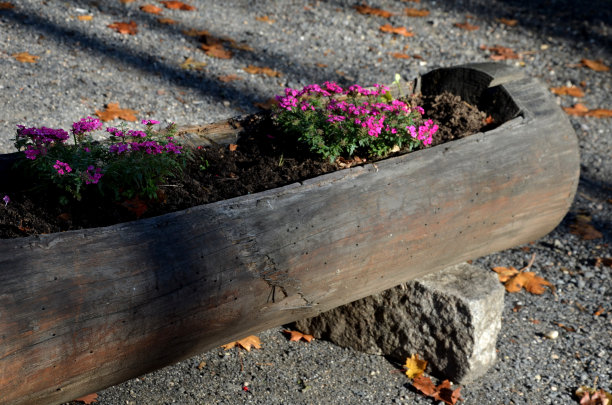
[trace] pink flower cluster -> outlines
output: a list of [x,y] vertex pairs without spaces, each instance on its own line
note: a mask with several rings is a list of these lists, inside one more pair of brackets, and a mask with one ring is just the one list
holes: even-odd
[[415,138],[423,142],[424,145],[430,145],[433,139],[433,135],[438,129],[438,125],[433,123],[431,119],[424,121],[424,124],[417,129],[414,125],[406,127],[412,138]]
[[119,143],[110,145],[109,152],[119,155],[123,153],[142,151],[150,155],[154,155],[166,153],[181,154],[182,152],[182,146],[176,145],[170,139],[170,142],[164,145],[154,141],[135,142]]
[[99,119],[88,116],[87,118],[82,118],[79,122],[74,122],[72,126],[72,130],[73,134],[78,135],[84,134],[86,132],[91,132],[98,129],[102,127],[102,124]]
[[58,174],[61,175],[72,172],[72,168],[66,163],[59,161],[61,160],[56,160],[56,164],[52,166],[55,170],[56,169]]
[[87,167],[87,169],[84,174],[85,182],[87,184],[97,184],[99,181],[103,176],[102,169],[100,168],[96,168],[92,165],[91,165]]
[[26,145],[26,149],[24,152],[28,159],[35,160],[40,155],[46,155],[48,147],[56,143],[64,143],[69,138],[69,134],[62,129],[54,129],[45,127],[37,128],[34,127],[28,128],[22,125],[17,125],[17,141],[22,143],[25,139],[29,139],[32,143]]

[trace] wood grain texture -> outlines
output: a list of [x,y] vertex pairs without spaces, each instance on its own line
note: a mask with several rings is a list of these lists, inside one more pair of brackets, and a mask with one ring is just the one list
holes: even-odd
[[534,240],[551,231],[563,219],[574,197],[579,177],[578,141],[566,117],[543,86],[507,67],[492,63],[437,70],[423,77],[420,86],[424,92],[446,88],[462,93],[491,113],[513,119],[494,130],[377,163],[336,172],[285,187],[210,204],[154,218],[107,227],[0,241],[0,396],[3,404],[57,404],[113,385],[253,333],[316,314],[457,263]]

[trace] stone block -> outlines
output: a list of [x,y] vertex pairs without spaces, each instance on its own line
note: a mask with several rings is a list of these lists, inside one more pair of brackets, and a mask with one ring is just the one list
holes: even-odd
[[406,358],[414,354],[428,361],[428,372],[436,376],[464,384],[474,380],[483,375],[496,359],[495,345],[500,328],[503,307],[504,289],[493,272],[467,263],[463,263],[400,285],[396,287],[323,313],[317,316],[296,322],[295,327],[302,332],[312,334],[317,338],[328,340],[342,347],[349,347],[366,353],[384,355],[404,363]]

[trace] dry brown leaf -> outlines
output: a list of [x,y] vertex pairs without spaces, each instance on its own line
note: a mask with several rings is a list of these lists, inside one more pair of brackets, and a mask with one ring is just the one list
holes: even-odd
[[266,15],[260,17],[256,17],[256,20],[261,22],[265,22],[269,24],[272,24],[276,21],[271,19]]
[[120,2],[124,4],[128,4],[133,2],[136,0],[120,0]]
[[445,380],[437,386],[435,386],[429,377],[421,376],[415,378],[411,384],[425,395],[431,397],[436,400],[441,401],[448,405],[455,405],[457,401],[461,400],[460,396],[461,386],[454,390],[453,391],[449,380]]
[[354,7],[358,13],[366,15],[373,15],[388,18],[394,15],[394,14],[388,11],[380,9],[370,7],[367,5],[364,4],[355,6]]
[[601,61],[598,61],[586,59],[582,58],[584,59],[581,59],[581,63],[582,65],[591,69],[595,71],[608,71],[611,69]]
[[473,25],[466,21],[467,22],[461,23],[455,23],[454,26],[464,30],[471,31],[478,30],[479,28],[479,26]]
[[404,13],[406,16],[411,17],[425,17],[429,15],[430,11],[425,9],[405,8]]
[[140,10],[147,13],[159,15],[162,13],[163,9],[154,5],[148,4],[147,4],[140,7]]
[[230,74],[228,75],[218,76],[217,79],[222,82],[226,83],[237,80],[243,80],[243,78],[235,74]]
[[612,267],[612,257],[605,258],[599,257],[596,258],[595,266],[598,267],[602,265],[605,266]]
[[257,349],[261,349],[261,340],[256,336],[252,335],[237,341],[232,342],[222,346],[226,351],[236,346],[244,349],[248,351],[253,347]]
[[324,68],[329,66],[328,65],[323,63],[316,63],[315,65],[320,68]]
[[570,225],[570,233],[580,236],[584,240],[591,240],[598,239],[603,237],[602,233],[595,228],[591,223],[591,216],[580,214],[575,217],[574,221]]
[[80,21],[91,21],[93,19],[93,15],[81,15],[76,18]]
[[535,259],[535,252],[531,258],[529,264],[520,270],[518,270],[511,266],[509,268],[503,267],[495,267],[491,269],[498,274],[499,281],[504,283],[506,291],[511,293],[518,292],[524,288],[530,293],[539,295],[544,293],[546,286],[554,293],[555,288],[550,282],[532,272],[527,271],[532,265]]
[[250,74],[263,74],[272,77],[281,77],[282,75],[281,73],[270,68],[266,67],[260,67],[252,65],[248,66],[242,69]]
[[237,144],[229,144],[228,148],[230,152],[236,151],[236,150],[238,146]]
[[134,35],[138,32],[137,29],[137,24],[133,21],[128,22],[130,23],[122,22],[115,22],[112,24],[108,25],[108,27],[115,30],[121,34],[125,34]]
[[593,313],[593,316],[599,316],[606,312],[602,306],[599,306],[597,310]]
[[508,26],[513,27],[517,25],[518,24],[518,20],[514,19],[502,18],[498,18],[497,21]]
[[0,2],[0,10],[7,9],[11,9],[15,7],[12,3],[8,2]]
[[533,272],[523,272],[521,273],[525,278],[525,284],[522,286],[529,292],[536,295],[540,295],[544,293],[547,286],[552,293],[555,290],[554,285],[545,279],[537,275]]
[[73,401],[77,402],[81,402],[87,405],[89,405],[95,402],[99,402],[97,401],[98,395],[95,393],[93,393],[76,399]]
[[580,116],[584,116],[589,110],[586,106],[580,103],[578,103],[571,107],[563,107],[564,111],[569,114],[572,115]]
[[37,61],[40,57],[36,55],[29,54],[28,52],[23,52],[11,55],[11,56],[21,63],[36,63]]
[[397,59],[409,59],[410,57],[410,55],[403,53],[395,52],[397,53],[391,53],[391,56]]
[[180,68],[185,69],[201,70],[208,64],[205,62],[197,61],[190,57],[187,57],[185,61],[180,64]]
[[290,334],[290,341],[299,341],[303,339],[304,340],[308,342],[310,342],[314,339],[314,335],[304,334],[298,331],[283,330],[284,333]]
[[197,36],[202,36],[207,37],[205,36],[210,36],[210,33],[206,30],[188,29],[190,30],[183,30],[182,33],[188,36],[196,37]]
[[161,1],[161,2],[166,8],[170,9],[174,9],[186,11],[192,11],[196,9],[196,8],[190,5],[184,3],[180,1]]
[[402,26],[398,27],[393,27],[389,24],[385,24],[379,28],[380,31],[389,33],[398,34],[403,36],[410,37],[414,36],[414,33],[408,31],[406,27]]
[[492,270],[496,272],[498,275],[499,281],[503,283],[507,282],[510,278],[514,277],[515,275],[519,273],[519,270],[518,270],[512,266],[508,268],[504,267],[494,267]]
[[607,118],[612,117],[612,110],[608,109],[593,109],[588,111],[585,115],[588,116],[598,118]]
[[269,110],[274,106],[278,105],[278,99],[277,101],[275,97],[273,97],[263,102],[256,102],[255,101],[254,106],[260,108],[264,110]]
[[225,49],[222,44],[210,44],[212,45],[205,44],[201,44],[200,48],[205,51],[206,55],[217,58],[222,59],[229,59],[233,56],[232,52]]
[[164,24],[169,25],[176,24],[177,22],[176,20],[169,18],[158,18],[157,20],[160,24]]
[[501,60],[514,59],[518,59],[521,57],[517,54],[510,48],[505,47],[497,45],[493,47],[489,47],[482,45],[479,49],[491,51],[490,59],[498,61]]
[[583,90],[575,86],[562,86],[560,87],[555,87],[551,88],[551,92],[557,95],[567,95],[575,97],[584,97],[584,93]]
[[409,379],[413,379],[420,376],[424,373],[427,366],[427,361],[423,359],[419,359],[418,354],[414,354],[409,358],[407,358],[404,367],[406,370],[405,372]]
[[137,111],[130,109],[124,109],[120,108],[119,103],[108,103],[104,111],[95,111],[95,113],[102,121],[106,122],[111,121],[117,118],[128,121],[136,122],[136,117]]

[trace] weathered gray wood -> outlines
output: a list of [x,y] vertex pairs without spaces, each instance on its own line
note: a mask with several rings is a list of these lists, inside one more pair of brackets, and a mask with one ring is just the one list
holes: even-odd
[[[552,230],[566,214],[576,191],[579,173],[578,143],[569,122],[547,91],[535,79],[514,77],[514,69],[485,64],[441,70],[423,78],[422,90],[433,91],[428,81],[435,77],[439,86],[464,91],[463,82],[475,102],[486,102],[492,93],[512,98],[518,117],[494,130],[377,163],[336,172],[298,184],[197,207],[175,213],[114,226],[0,241],[0,396],[3,404],[56,404],[113,385],[247,335],[324,311],[460,262],[537,239]],[[491,114],[505,115],[494,106],[512,107],[511,101],[492,102]],[[488,88],[498,77],[512,77],[498,87]]]

